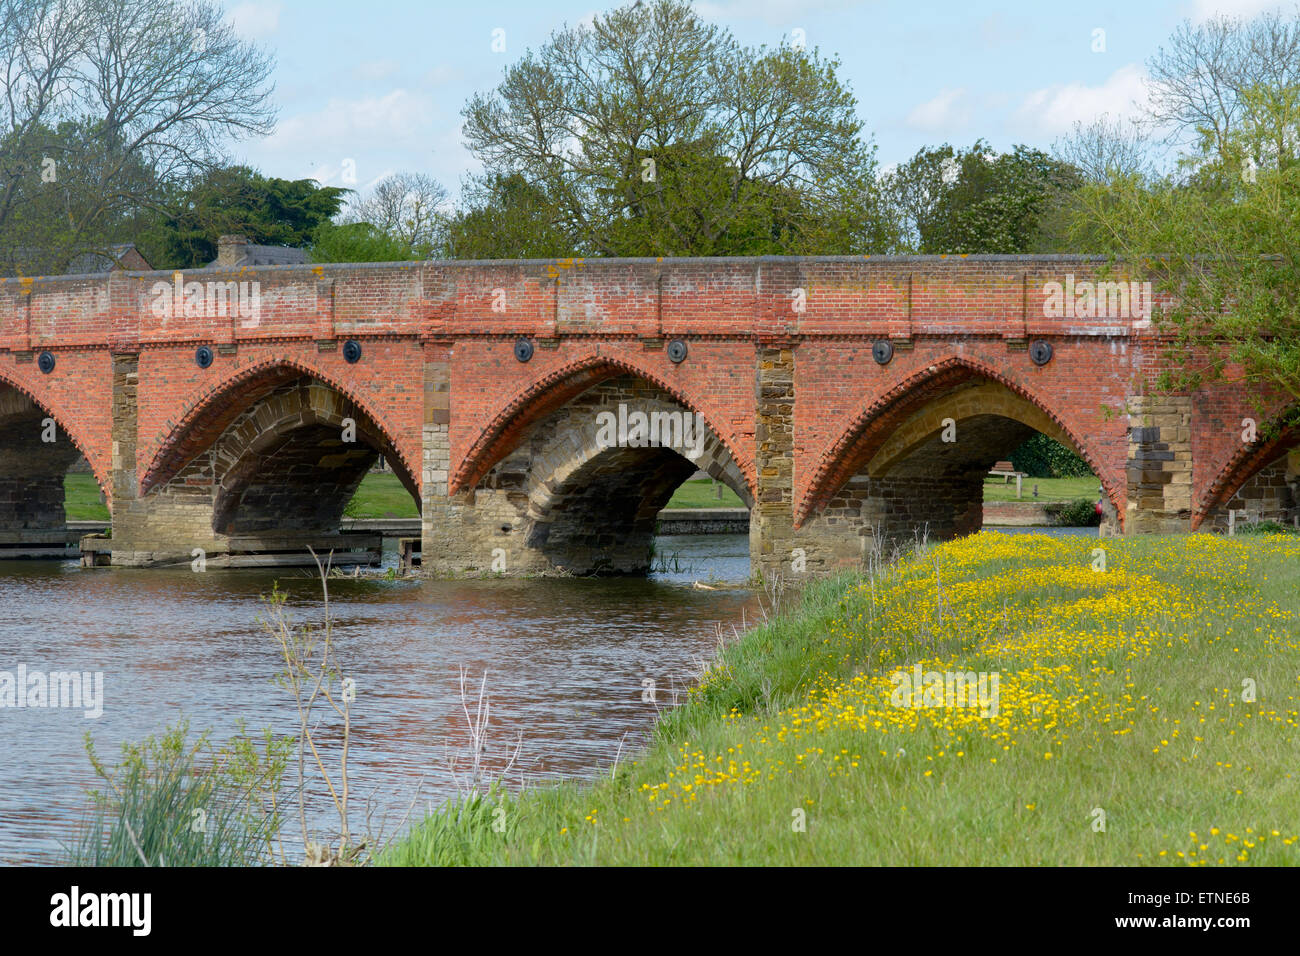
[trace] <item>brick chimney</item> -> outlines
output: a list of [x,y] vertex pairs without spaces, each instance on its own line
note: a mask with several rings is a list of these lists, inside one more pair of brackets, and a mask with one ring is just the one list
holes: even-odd
[[246,248],[250,242],[246,237],[238,235],[223,235],[218,238],[217,266],[238,266],[246,256]]

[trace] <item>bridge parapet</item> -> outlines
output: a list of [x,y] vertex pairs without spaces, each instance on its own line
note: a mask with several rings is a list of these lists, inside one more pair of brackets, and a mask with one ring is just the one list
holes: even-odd
[[290,339],[385,335],[429,337],[498,335],[659,337],[680,335],[769,338],[843,336],[995,335],[1013,339],[1051,335],[1127,337],[1148,332],[1151,299],[1125,276],[1108,276],[1106,262],[1096,257],[1040,256],[868,256],[683,259],[597,259],[270,266],[0,280],[0,350],[110,346],[126,349],[176,342],[230,343]]

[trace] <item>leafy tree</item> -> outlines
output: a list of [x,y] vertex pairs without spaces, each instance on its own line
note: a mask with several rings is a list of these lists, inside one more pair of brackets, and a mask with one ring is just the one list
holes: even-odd
[[205,0],[0,0],[0,131],[4,148],[0,161],[0,268],[7,272],[55,271],[79,252],[104,251],[107,244],[130,237],[130,225],[142,221],[172,186],[219,162],[223,145],[242,136],[265,134],[273,128],[274,110],[269,106],[271,57],[237,37],[219,4]]
[[1085,460],[1069,447],[1041,433],[1035,433],[1012,452],[1010,458],[1016,469],[1036,478],[1084,477],[1092,473]]
[[[62,273],[76,253],[105,248],[118,238],[132,236],[151,222],[151,211],[138,204],[106,204],[92,184],[105,180],[104,156],[93,144],[100,132],[98,122],[64,120],[55,127],[37,125],[22,135],[14,131],[0,137],[0,179],[9,181],[9,211],[0,233],[0,275]],[[159,191],[154,170],[140,157],[112,161],[118,165],[112,174],[120,189],[138,196],[157,196]]]
[[570,257],[580,254],[566,233],[555,221],[555,207],[541,190],[518,173],[507,175],[489,175],[470,180],[462,198],[463,204],[447,225],[447,255],[457,259],[529,258]]
[[1221,15],[1195,25],[1186,20],[1146,64],[1152,85],[1147,118],[1168,132],[1170,142],[1183,148],[1185,165],[1196,166],[1229,152],[1245,124],[1270,123],[1275,141],[1285,138],[1288,120],[1284,114],[1267,111],[1261,115],[1259,104],[1249,102],[1263,91],[1283,92],[1300,86],[1300,18],[1271,13],[1249,20]]
[[1300,395],[1300,85],[1295,56],[1285,66],[1274,61],[1278,53],[1300,49],[1300,19],[1268,15],[1251,22],[1221,19],[1196,28],[1186,24],[1149,66],[1156,81],[1152,117],[1173,124],[1171,138],[1186,148],[1175,171],[1153,180],[1131,175],[1081,189],[1078,228],[1104,235],[1118,261],[1131,271],[1148,276],[1171,300],[1154,317],[1171,343],[1161,384],[1174,389],[1225,378],[1253,387],[1261,402],[1268,394]]
[[956,150],[950,145],[924,148],[886,178],[884,188],[902,228],[905,246],[924,254],[1017,253],[1056,251],[1065,243],[1064,229],[1056,213],[1066,195],[1082,184],[1077,169],[1039,150],[1017,145],[1010,153],[994,154],[982,140],[966,150]]
[[426,258],[406,241],[382,231],[369,223],[357,222],[338,224],[327,220],[316,227],[311,239],[310,260],[317,263],[339,262],[392,262]]
[[299,247],[311,244],[316,229],[337,214],[348,190],[337,187],[323,187],[312,180],[291,181],[266,177],[245,166],[211,168],[164,206],[167,210],[157,228],[141,239],[141,246],[155,255],[151,259],[158,268],[191,268],[203,266],[217,257],[217,238],[226,234],[242,234],[255,243]]
[[349,209],[344,221],[348,223],[368,223],[377,231],[393,239],[402,252],[397,258],[427,258],[441,250],[445,242],[446,215],[442,208],[447,203],[448,195],[446,189],[432,177],[424,173],[405,172],[387,176],[376,185],[370,194]]
[[[822,59],[815,51],[740,47],[728,32],[704,21],[683,0],[650,0],[596,16],[591,25],[563,29],[511,67],[496,90],[472,97],[463,111],[465,138],[486,169],[476,188],[480,201],[459,221],[453,248],[503,256],[520,247],[587,255],[701,255],[844,252],[883,248],[891,239],[888,220],[882,215],[875,178],[874,147],[863,140],[854,97],[837,76],[838,61]],[[534,233],[517,226],[495,247],[482,227],[507,217],[494,198],[524,204],[533,215]]]

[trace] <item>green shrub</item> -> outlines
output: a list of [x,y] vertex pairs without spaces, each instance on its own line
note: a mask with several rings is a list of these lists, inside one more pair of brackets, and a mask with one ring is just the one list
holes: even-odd
[[414,826],[408,836],[380,855],[377,861],[381,866],[445,866],[462,864],[467,860],[491,861],[502,845],[515,837],[518,814],[514,812],[513,799],[499,782],[490,785],[486,793],[473,792],[465,796],[446,801],[439,809]]
[[1068,447],[1042,433],[1036,433],[1011,452],[1010,459],[1017,470],[1025,472],[1028,476],[1042,478],[1083,477],[1092,474],[1090,467],[1081,457]]
[[1053,506],[1049,506],[1049,513],[1053,514],[1057,525],[1069,527],[1077,527],[1096,526],[1100,524],[1100,516],[1096,512],[1096,506],[1094,501],[1084,498],[1080,498]]
[[339,225],[325,220],[313,231],[310,256],[312,262],[393,262],[424,258],[408,244],[387,234],[368,223],[347,223]]
[[205,733],[190,744],[188,722],[183,721],[157,738],[150,736],[142,744],[123,743],[121,762],[110,768],[97,757],[89,732],[86,736],[86,749],[96,773],[105,783],[105,789],[90,792],[93,809],[67,853],[70,865],[82,866],[246,866],[270,861],[281,822],[276,799],[293,742],[266,735],[263,751],[243,734],[218,754],[210,751]]
[[1296,528],[1271,520],[1252,523],[1238,523],[1235,527],[1235,534],[1294,534],[1298,533]]

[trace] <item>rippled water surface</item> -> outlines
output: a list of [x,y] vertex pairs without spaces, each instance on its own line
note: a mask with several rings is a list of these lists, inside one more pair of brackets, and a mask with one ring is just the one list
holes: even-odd
[[[716,645],[716,629],[754,619],[758,600],[742,587],[749,574],[747,535],[660,537],[655,547],[664,571],[648,579],[408,581],[373,579],[330,581],[339,659],[357,685],[351,759],[354,798],[372,795],[391,830],[413,802],[416,815],[453,792],[446,759],[467,740],[457,673],[465,666],[476,687],[485,672],[491,703],[489,761],[500,761],[513,740],[522,735],[521,766],[530,778],[588,775],[643,740],[656,708],[642,700],[643,680],[653,679],[661,705],[683,689]],[[86,569],[64,562],[0,562],[0,672],[28,669],[104,672],[104,713],[92,721],[76,710],[0,708],[0,862],[58,862],[85,810],[85,789],[95,783],[82,741],[88,729],[101,755],[114,755],[120,742],[158,733],[183,716],[224,743],[242,717],[251,730],[269,725],[285,735],[295,732],[296,714],[286,693],[270,682],[281,666],[277,647],[257,623],[261,596],[278,580],[300,620],[321,620],[320,583],[298,569],[221,571]],[[313,822],[328,827],[324,794],[312,793]],[[333,739],[328,719],[320,734]]]

